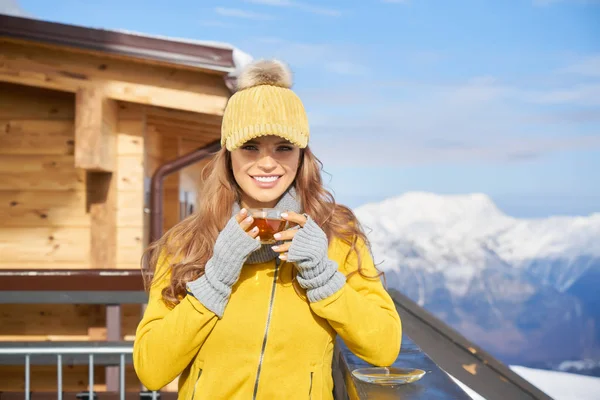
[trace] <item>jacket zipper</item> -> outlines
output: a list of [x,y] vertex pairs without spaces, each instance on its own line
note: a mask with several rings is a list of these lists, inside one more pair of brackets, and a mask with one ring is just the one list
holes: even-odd
[[312,399],[312,395],[313,381],[313,376],[314,372],[311,372],[310,376],[310,380],[309,395],[309,400]]
[[254,387],[253,399],[255,400],[257,395],[259,381],[267,340],[271,318],[273,309],[275,293],[279,267],[280,262],[278,257],[276,259],[276,263],[271,294],[268,314],[266,326],[260,355],[259,362],[257,370],[257,374]]
[[202,369],[200,369],[198,373],[198,375],[196,381],[195,381],[193,390],[192,395],[190,400],[192,400],[194,399],[197,385],[202,374]]

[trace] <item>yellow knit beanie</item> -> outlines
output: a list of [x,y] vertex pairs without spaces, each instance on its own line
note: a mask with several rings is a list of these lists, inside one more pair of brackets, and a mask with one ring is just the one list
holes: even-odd
[[292,82],[292,75],[288,67],[280,61],[274,60],[261,60],[251,64],[240,73],[237,80],[237,92],[230,97],[224,112],[221,133],[221,145],[226,147],[229,151],[233,151],[251,139],[262,136],[273,135],[281,137],[301,148],[307,147],[309,136],[309,125],[304,107],[299,97],[291,90]]

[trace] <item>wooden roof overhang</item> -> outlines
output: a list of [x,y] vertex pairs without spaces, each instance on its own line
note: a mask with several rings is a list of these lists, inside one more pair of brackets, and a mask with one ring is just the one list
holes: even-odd
[[114,136],[110,129],[116,124],[117,101],[137,104],[145,108],[146,123],[162,135],[174,135],[195,139],[200,142],[212,142],[219,136],[222,112],[231,93],[232,73],[235,69],[232,46],[213,43],[177,40],[75,26],[12,16],[0,15],[0,82],[4,82],[76,93],[75,134],[75,167],[93,171],[113,172],[115,168],[114,145]]

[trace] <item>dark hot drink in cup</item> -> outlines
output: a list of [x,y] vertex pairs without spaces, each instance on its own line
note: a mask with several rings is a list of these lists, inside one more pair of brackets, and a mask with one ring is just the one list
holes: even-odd
[[258,209],[249,209],[248,212],[253,217],[254,221],[251,227],[258,227],[259,231],[258,235],[262,244],[272,244],[276,242],[273,235],[284,230],[286,226],[287,221],[282,218],[281,215],[282,211],[271,208],[262,208]]

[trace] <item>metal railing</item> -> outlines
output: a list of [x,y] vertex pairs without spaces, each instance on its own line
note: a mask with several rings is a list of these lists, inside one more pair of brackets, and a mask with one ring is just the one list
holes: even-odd
[[[121,400],[125,400],[125,376],[126,356],[133,354],[133,347],[115,347],[111,346],[91,348],[89,347],[36,347],[22,346],[24,347],[4,348],[0,348],[0,356],[25,356],[25,399],[30,400],[31,392],[31,359],[35,356],[56,356],[57,370],[57,399],[62,400],[63,396],[62,370],[63,368],[63,355],[87,355],[89,368],[88,389],[88,400],[94,400],[94,355],[119,355],[119,392]],[[158,391],[152,391],[152,400],[158,399]]]

